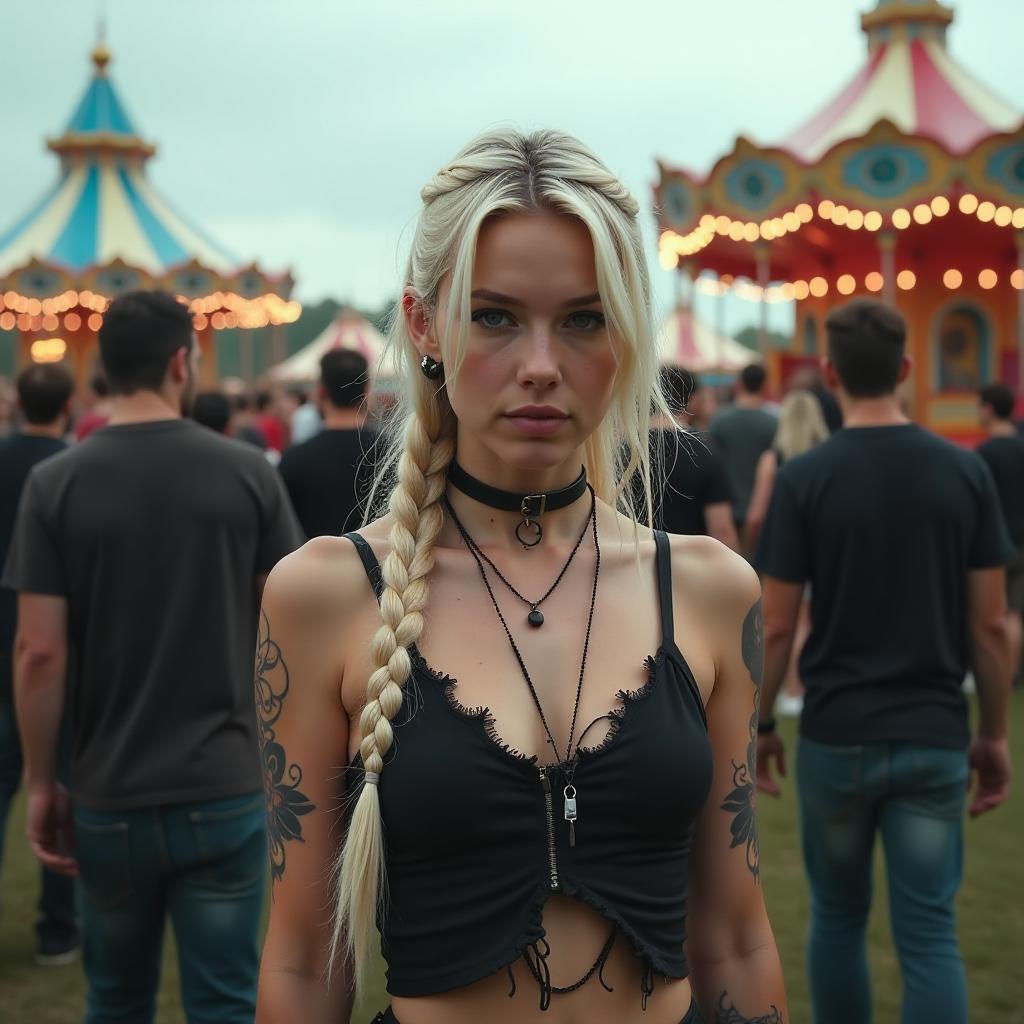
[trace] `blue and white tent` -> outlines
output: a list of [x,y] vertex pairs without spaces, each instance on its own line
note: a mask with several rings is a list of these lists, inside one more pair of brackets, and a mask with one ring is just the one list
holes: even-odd
[[135,287],[161,287],[192,299],[195,308],[211,314],[219,308],[257,315],[268,309],[281,309],[294,283],[289,274],[270,276],[254,264],[245,264],[178,213],[154,188],[146,176],[146,164],[156,151],[136,130],[108,74],[109,52],[100,44],[92,52],[94,75],[61,136],[48,142],[48,148],[60,157],[60,173],[54,185],[31,209],[0,234],[0,296],[14,296],[7,309],[19,313],[35,300],[84,289],[107,298]]

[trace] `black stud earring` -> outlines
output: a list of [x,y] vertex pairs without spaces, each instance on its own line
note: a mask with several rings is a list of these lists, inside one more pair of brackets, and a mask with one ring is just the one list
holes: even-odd
[[443,371],[443,364],[428,355],[423,355],[420,366],[422,372],[428,379],[437,380],[441,378]]

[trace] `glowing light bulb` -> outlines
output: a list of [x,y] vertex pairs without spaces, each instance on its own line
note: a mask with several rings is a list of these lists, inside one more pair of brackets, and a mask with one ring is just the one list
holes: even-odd
[[794,212],[802,223],[808,223],[813,217],[813,209],[808,203],[803,202],[796,206]]
[[1010,226],[1013,216],[1013,210],[1008,206],[1004,206],[997,207],[993,219],[996,225],[1002,227]]
[[976,214],[979,220],[986,222],[993,220],[996,212],[995,204],[990,201],[985,201],[980,203],[977,209]]
[[848,208],[844,205],[839,205],[834,208],[831,219],[833,223],[841,227],[847,223],[849,212]]
[[759,225],[754,222],[748,222],[743,227],[743,238],[748,242],[753,242],[757,240],[760,234]]
[[937,217],[942,217],[949,213],[950,205],[948,198],[944,196],[940,195],[933,198],[930,205],[933,214]]
[[913,271],[906,269],[901,271],[897,274],[896,281],[898,287],[903,290],[910,290],[916,285],[916,276]]
[[72,333],[77,331],[81,328],[82,322],[81,317],[76,313],[72,312],[66,314],[64,318],[64,324],[65,330]]
[[968,215],[972,214],[978,209],[979,201],[977,197],[971,193],[966,193],[959,198],[958,207],[961,212]]
[[883,222],[883,218],[881,213],[877,211],[869,211],[864,216],[864,226],[866,230],[874,232],[880,229]]
[[911,215],[905,208],[898,208],[891,214],[891,219],[893,226],[900,230],[907,228],[911,222]]
[[1018,268],[1011,273],[1010,278],[1010,283],[1015,289],[1024,290],[1024,269]]
[[718,234],[723,235],[728,234],[732,221],[727,215],[718,215],[715,220],[715,227]]
[[884,279],[882,274],[877,271],[871,271],[865,277],[865,287],[872,292],[880,292],[884,286]]
[[829,219],[832,217],[835,210],[835,203],[828,199],[823,199],[818,206],[818,213],[821,218],[825,219]]
[[1024,208],[1018,208],[1014,210],[1012,218],[1012,226],[1017,229],[1024,229]]
[[856,290],[856,281],[852,274],[843,274],[838,279],[836,283],[836,287],[840,294],[845,295],[850,295]]
[[959,288],[963,280],[963,276],[961,272],[953,267],[944,272],[942,280],[944,285],[949,289],[954,289]]
[[817,298],[824,297],[828,291],[828,283],[822,276],[815,276],[809,283],[810,294]]
[[805,280],[798,280],[793,282],[794,298],[800,301],[807,299],[810,293],[809,285]]
[[998,274],[994,269],[987,268],[980,271],[978,277],[978,283],[983,289],[988,290],[994,288],[998,281]]
[[[783,224],[786,230],[790,232],[795,232],[800,228],[801,224],[805,222],[801,217],[797,211],[789,211],[782,218]],[[806,209],[810,212],[810,206]],[[805,206],[807,204],[800,204]]]
[[922,203],[915,206],[913,212],[913,218],[919,224],[924,225],[929,223],[932,219],[932,213],[931,208],[926,204]]
[[847,219],[847,227],[852,230],[858,230],[863,227],[865,218],[862,211],[854,209],[849,211]]
[[744,224],[740,221],[734,221],[730,223],[728,231],[728,237],[732,240],[738,242],[742,240],[744,235]]

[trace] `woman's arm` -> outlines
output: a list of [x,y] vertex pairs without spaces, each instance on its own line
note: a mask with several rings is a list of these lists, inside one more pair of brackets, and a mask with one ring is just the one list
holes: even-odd
[[773,449],[767,449],[760,457],[756,468],[754,486],[744,526],[744,538],[745,550],[751,554],[755,552],[760,533],[767,515],[778,465],[778,457]]
[[707,1024],[783,1024],[788,1018],[781,966],[762,894],[755,797],[755,771],[758,707],[763,661],[763,628],[759,581],[750,566],[732,553],[719,548],[705,557],[699,579],[689,578],[707,597],[707,633],[714,647],[716,670],[714,688],[706,707],[713,760],[713,781],[707,802],[698,820],[690,862],[688,952],[692,987]]
[[343,965],[336,965],[328,984],[328,954],[333,918],[333,869],[340,847],[349,719],[342,705],[339,642],[346,600],[336,580],[354,579],[352,573],[361,571],[348,542],[327,538],[312,542],[279,563],[270,576],[264,592],[255,665],[255,702],[267,801],[267,823],[272,892],[270,921],[261,961],[257,1024],[348,1024],[352,1010],[350,983]]

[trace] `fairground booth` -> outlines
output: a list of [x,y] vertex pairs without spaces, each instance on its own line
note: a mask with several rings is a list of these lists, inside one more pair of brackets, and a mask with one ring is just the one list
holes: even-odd
[[796,326],[789,350],[766,352],[773,389],[781,390],[794,369],[824,353],[823,320],[830,308],[856,295],[875,295],[897,306],[908,322],[915,369],[905,395],[915,420],[953,439],[968,440],[977,434],[976,388],[999,379],[1021,390],[1024,366],[1024,133],[1020,110],[998,98],[952,58],[946,42],[954,11],[936,0],[882,0],[860,18],[868,50],[863,68],[820,110],[778,145],[758,145],[743,137],[705,175],[662,164],[656,190],[661,263],[713,293],[732,292],[761,302],[762,339],[767,336],[767,303],[795,300]]
[[[92,52],[93,76],[62,135],[46,143],[61,163],[56,181],[34,206],[17,219],[0,209],[0,220],[14,221],[0,236],[0,373],[13,373],[29,361],[68,361],[80,385],[91,374],[97,361],[97,336],[104,312],[113,297],[137,288],[162,288],[189,302],[203,353],[203,378],[210,383],[218,377],[215,336],[221,330],[279,328],[283,350],[283,326],[299,318],[300,306],[290,298],[294,282],[289,272],[273,276],[254,263],[245,265],[180,215],[154,188],[147,177],[147,164],[157,150],[134,129],[108,73],[110,52],[101,43]],[[197,176],[211,172],[197,163]]]

